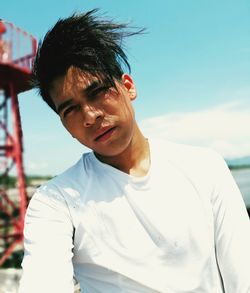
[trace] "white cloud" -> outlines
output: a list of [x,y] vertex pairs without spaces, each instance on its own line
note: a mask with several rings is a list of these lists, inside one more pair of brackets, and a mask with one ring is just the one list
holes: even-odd
[[250,155],[250,109],[245,109],[240,106],[239,102],[225,104],[214,108],[192,112],[179,112],[168,114],[162,116],[154,117],[141,121],[140,126],[145,134],[150,137],[161,137],[172,141],[196,145],[210,147],[221,153],[226,158],[239,157],[247,155]]

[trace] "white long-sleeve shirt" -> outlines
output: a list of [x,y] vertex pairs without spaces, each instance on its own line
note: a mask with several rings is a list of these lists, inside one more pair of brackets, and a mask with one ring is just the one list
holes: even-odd
[[18,293],[74,293],[73,274],[78,281],[84,293],[184,293],[188,292],[205,293],[250,293],[250,223],[242,197],[223,159],[212,151],[201,148],[180,145],[162,141],[150,141],[151,165],[149,173],[144,177],[133,177],[99,161],[92,152],[86,154],[71,168],[39,188],[31,200],[26,216],[25,229],[25,256],[23,262],[23,275]]

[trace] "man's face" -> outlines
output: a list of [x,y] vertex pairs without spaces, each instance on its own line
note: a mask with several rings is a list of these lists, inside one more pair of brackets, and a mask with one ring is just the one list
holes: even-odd
[[134,134],[135,126],[135,122],[134,113],[131,102],[136,98],[136,92],[134,84],[130,76],[126,74],[123,75],[121,81],[116,81],[116,88],[109,86],[95,77],[84,73],[78,69],[71,67],[65,76],[58,78],[53,82],[50,94],[63,124],[70,134],[82,144],[93,150],[98,154],[105,157],[116,156],[122,153],[128,146],[131,142]]

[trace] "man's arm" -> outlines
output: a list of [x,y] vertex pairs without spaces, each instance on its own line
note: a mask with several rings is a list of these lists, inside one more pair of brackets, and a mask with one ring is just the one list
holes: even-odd
[[23,273],[20,283],[19,293],[53,293],[57,292],[64,293],[74,293],[72,255],[73,243],[72,245],[73,226],[67,206],[62,197],[58,194],[49,195],[49,191],[44,193],[38,191],[32,198],[27,210],[25,224],[24,235],[25,239],[24,241],[25,255],[22,263]]
[[217,258],[226,293],[245,293],[250,292],[250,222],[242,196],[232,176],[230,171],[227,167],[225,161],[218,157],[215,172],[217,179],[217,183],[213,193],[212,201],[214,214],[215,228],[215,241]]

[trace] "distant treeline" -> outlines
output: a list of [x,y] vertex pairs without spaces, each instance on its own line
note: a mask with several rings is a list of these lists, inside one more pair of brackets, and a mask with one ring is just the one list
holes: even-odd
[[[17,180],[16,176],[11,176],[5,177],[1,176],[0,179],[0,186],[3,185],[9,188],[13,188],[17,186]],[[32,185],[32,182],[36,180],[46,181],[52,178],[54,176],[43,176],[33,175],[29,175],[25,177],[26,184],[27,186]]]
[[250,164],[235,165],[231,165],[229,164],[228,166],[230,170],[234,170],[245,169],[250,169]]
[[[8,176],[7,178],[2,176],[0,176],[0,186],[3,185],[9,188],[13,188],[17,186],[17,183],[16,176]],[[53,176],[49,176],[31,175],[26,175],[25,180],[26,180],[26,184],[27,186],[32,185],[32,182],[37,181],[47,181],[54,177]],[[231,170],[250,169],[250,164],[228,164],[229,169]]]

